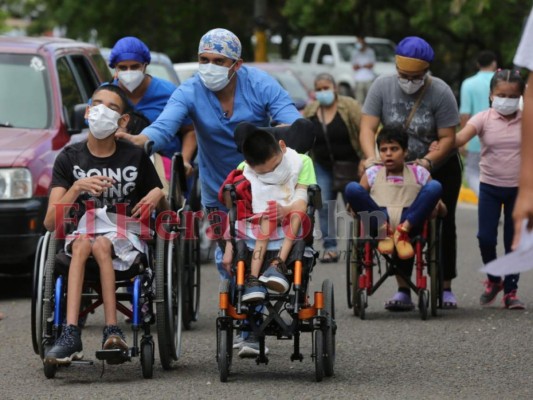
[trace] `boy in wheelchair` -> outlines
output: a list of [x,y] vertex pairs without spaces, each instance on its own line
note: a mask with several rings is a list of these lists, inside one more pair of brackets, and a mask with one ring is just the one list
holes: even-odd
[[[379,231],[377,248],[380,253],[390,255],[396,252],[395,260],[398,266],[410,277],[412,271],[414,252],[410,239],[421,231],[424,222],[433,212],[446,206],[440,201],[442,187],[440,183],[431,179],[429,171],[416,163],[410,164],[406,163],[408,136],[402,126],[385,126],[378,135],[376,141],[382,162],[367,169],[361,179],[360,183],[352,182],[345,189],[346,199],[353,213],[369,212],[375,217],[378,211],[378,218],[369,218],[370,226],[364,228],[366,233]],[[398,291],[385,305],[386,309],[393,311],[412,310],[414,307],[409,286],[401,276],[396,275]],[[381,225],[375,227],[376,222]]]
[[[246,279],[242,301],[246,303],[259,303],[266,298],[267,288],[274,292],[286,293],[290,286],[286,264],[301,227],[302,217],[306,213],[308,200],[307,187],[317,183],[312,162],[308,155],[300,154],[286,146],[283,140],[277,141],[270,132],[251,126],[242,142],[242,150],[245,160],[238,168],[250,184],[251,198],[251,208],[242,215],[237,215],[237,219],[248,217],[236,222],[236,239],[243,239],[251,253],[249,274]],[[236,338],[235,347],[241,348],[238,355],[242,357],[259,355],[259,346],[256,338],[252,335],[247,338],[243,336]],[[223,260],[223,264],[231,276],[235,250],[232,241],[226,234],[226,245]],[[267,253],[276,255],[267,261],[267,269],[261,274]]]
[[49,203],[44,224],[49,231],[56,231],[56,237],[64,235],[66,212],[75,214],[69,221],[78,221],[77,230],[65,237],[65,252],[71,257],[68,278],[66,319],[60,336],[45,356],[45,362],[52,364],[66,364],[83,357],[83,349],[78,321],[86,263],[90,257],[94,258],[99,268],[105,318],[102,346],[104,350],[116,349],[129,350],[122,330],[117,326],[115,284],[115,271],[127,271],[146,249],[146,245],[142,239],[150,238],[149,221],[154,208],[166,208],[166,200],[161,189],[162,185],[152,163],[143,150],[126,141],[116,140],[114,134],[119,127],[125,128],[129,120],[127,99],[121,88],[112,85],[98,87],[93,94],[91,106],[87,106],[86,115],[89,125],[88,140],[67,146],[58,156],[54,164]]

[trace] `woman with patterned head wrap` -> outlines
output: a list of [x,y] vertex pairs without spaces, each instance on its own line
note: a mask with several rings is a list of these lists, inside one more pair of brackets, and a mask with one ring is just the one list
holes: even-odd
[[[442,266],[444,274],[443,308],[457,308],[457,302],[451,290],[451,280],[456,277],[456,239],[455,210],[461,183],[461,161],[455,149],[455,128],[459,122],[459,114],[456,100],[449,86],[442,80],[436,77],[429,77],[429,67],[434,58],[434,50],[423,38],[412,36],[403,39],[396,47],[396,60],[397,74],[378,77],[373,84],[364,103],[360,134],[361,147],[366,157],[365,166],[370,167],[375,160],[375,136],[380,124],[386,125],[397,124],[403,125],[409,135],[408,160],[416,160],[418,164],[428,169],[434,178],[442,184],[443,190],[442,199],[448,209],[448,213],[443,222],[443,249]],[[430,146],[434,141],[438,141],[438,149],[430,152]]]

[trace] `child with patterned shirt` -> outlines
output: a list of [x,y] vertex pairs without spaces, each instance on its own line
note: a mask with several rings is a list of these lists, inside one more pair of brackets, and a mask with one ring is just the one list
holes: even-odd
[[[376,140],[382,162],[367,169],[361,179],[360,183],[352,182],[348,184],[345,191],[346,199],[352,211],[357,213],[366,212],[383,212],[379,230],[384,237],[378,244],[378,250],[383,254],[393,254],[395,249],[399,268],[405,271],[408,277],[412,271],[414,251],[409,238],[422,228],[424,222],[431,214],[438,204],[442,192],[442,188],[440,183],[432,179],[428,170],[418,164],[406,164],[406,159],[408,143],[408,136],[402,126],[385,126],[380,132]],[[385,308],[391,311],[413,310],[414,305],[411,299],[410,288],[402,277],[397,275],[398,291],[391,299],[386,302]]]

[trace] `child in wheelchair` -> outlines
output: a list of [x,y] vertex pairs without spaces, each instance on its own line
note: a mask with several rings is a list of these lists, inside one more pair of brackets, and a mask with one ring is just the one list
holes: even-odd
[[150,238],[149,220],[154,209],[167,207],[158,176],[152,163],[143,150],[126,141],[116,140],[114,135],[119,127],[125,128],[129,120],[127,99],[121,88],[111,85],[98,87],[93,94],[91,106],[87,106],[86,115],[89,125],[88,139],[66,147],[58,156],[54,164],[49,203],[44,224],[49,231],[55,231],[58,238],[64,233],[67,212],[75,215],[67,221],[79,221],[75,232],[65,236],[65,252],[71,257],[68,278],[66,319],[60,336],[45,356],[45,362],[53,364],[66,364],[83,357],[83,349],[78,321],[86,263],[90,257],[94,258],[99,268],[105,319],[102,344],[104,350],[117,349],[128,350],[123,332],[117,325],[115,283],[115,271],[126,271],[146,250],[144,239]]
[[[440,199],[442,188],[440,183],[432,179],[428,170],[416,163],[410,164],[406,163],[408,136],[402,126],[385,126],[378,135],[376,141],[382,163],[367,169],[361,179],[360,183],[352,182],[345,189],[346,199],[352,211],[359,214],[369,212],[372,218],[367,219],[371,226],[362,228],[367,232],[377,233],[379,240],[376,247],[381,254],[393,255],[398,266],[410,277],[412,271],[414,253],[411,238],[420,232],[426,219],[430,217],[433,211],[444,206]],[[409,286],[401,276],[396,275],[398,291],[385,305],[386,309],[393,311],[412,310],[414,307]]]
[[[267,289],[279,293],[286,293],[290,286],[286,264],[301,227],[302,217],[306,214],[308,200],[307,187],[317,183],[311,158],[287,147],[283,140],[277,141],[270,132],[251,126],[242,142],[242,150],[245,160],[237,168],[250,184],[248,198],[251,194],[251,204],[248,203],[249,210],[236,218],[246,217],[236,223],[236,239],[243,239],[252,253],[249,274],[246,279],[242,301],[246,303],[259,303],[266,298]],[[236,337],[234,346],[240,349],[239,356],[243,357],[259,355],[258,341],[252,334],[249,338],[244,335]],[[226,231],[226,244],[223,260],[223,265],[231,276],[235,250],[231,239]],[[276,255],[269,260],[265,259],[267,253]],[[260,274],[266,261],[266,270]]]

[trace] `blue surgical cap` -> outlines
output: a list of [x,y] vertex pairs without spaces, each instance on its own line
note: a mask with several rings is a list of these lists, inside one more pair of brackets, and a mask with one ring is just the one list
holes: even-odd
[[117,41],[111,51],[109,59],[109,67],[114,68],[117,63],[124,61],[137,61],[144,64],[149,64],[151,60],[150,52],[146,44],[136,37],[128,36]]
[[419,37],[413,36],[404,38],[397,46],[396,49],[396,55],[425,61],[429,63],[433,62],[434,56],[434,52],[431,46],[423,39]]

